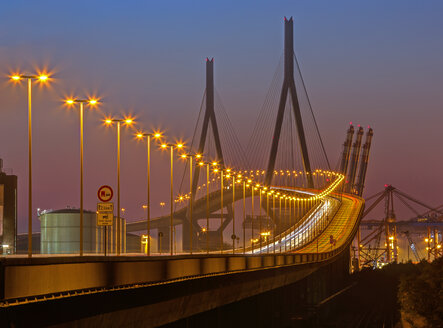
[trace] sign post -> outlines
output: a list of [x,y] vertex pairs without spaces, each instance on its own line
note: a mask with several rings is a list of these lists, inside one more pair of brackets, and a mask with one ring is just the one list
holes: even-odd
[[98,198],[101,202],[97,204],[97,226],[102,226],[104,229],[104,256],[108,255],[107,254],[107,234],[108,226],[113,226],[114,213],[113,215],[114,209],[114,205],[111,201],[113,196],[113,191],[110,186],[104,185],[99,188],[97,194]]

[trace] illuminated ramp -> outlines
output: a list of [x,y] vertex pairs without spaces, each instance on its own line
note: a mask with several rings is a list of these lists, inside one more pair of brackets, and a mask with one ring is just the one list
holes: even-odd
[[333,251],[348,245],[353,238],[357,230],[364,208],[364,200],[360,197],[347,194],[343,194],[341,197],[341,204],[337,212],[327,227],[317,238],[307,245],[296,250],[297,253],[321,253]]

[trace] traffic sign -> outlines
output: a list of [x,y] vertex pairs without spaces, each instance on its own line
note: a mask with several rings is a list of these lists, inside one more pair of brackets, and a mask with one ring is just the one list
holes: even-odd
[[106,185],[99,187],[97,195],[99,200],[103,202],[108,202],[112,199],[113,195],[113,191],[111,187]]
[[97,214],[97,226],[111,226],[113,223],[113,213],[111,212],[100,212],[98,213]]
[[110,202],[107,202],[103,203],[97,203],[97,211],[100,212],[113,212],[114,210],[114,203]]

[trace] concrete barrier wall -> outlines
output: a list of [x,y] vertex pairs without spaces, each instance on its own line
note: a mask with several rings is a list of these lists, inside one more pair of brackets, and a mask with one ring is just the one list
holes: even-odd
[[253,257],[248,257],[246,258],[247,262],[247,268],[250,269],[254,269],[261,268],[262,266],[262,257],[260,256],[255,256]]
[[228,261],[228,266],[227,271],[231,271],[246,270],[246,258],[244,257],[229,257],[227,263]]
[[226,259],[222,257],[217,257],[219,258],[205,258],[201,259],[201,274],[207,274],[218,273],[227,271],[226,266]]
[[85,289],[100,286],[106,286],[107,282],[107,276],[106,263],[83,263],[43,265],[9,266],[5,267],[3,285],[4,294],[3,299],[16,298],[35,295],[54,293],[62,291],[75,290],[81,288]]

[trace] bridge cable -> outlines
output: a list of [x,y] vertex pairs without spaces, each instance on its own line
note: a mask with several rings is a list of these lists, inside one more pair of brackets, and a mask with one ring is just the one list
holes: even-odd
[[269,130],[272,134],[272,126],[266,123],[269,119],[272,113],[271,104],[276,97],[277,91],[281,84],[283,54],[282,54],[277,65],[262,106],[248,143],[247,152],[248,158],[251,158],[251,164],[257,167],[250,167],[253,169],[264,167],[268,163],[262,163],[269,150],[267,145]]
[[327,154],[321,137],[317,122],[315,117],[310,99],[307,90],[305,83],[297,57],[294,51],[294,57],[298,71],[299,72],[302,83],[303,88],[306,96],[309,107],[310,110],[313,118],[314,123],[320,142],[321,146],[327,162],[328,167],[329,171],[331,169]]
[[[195,139],[198,130],[198,126],[200,121],[206,95],[206,87],[205,89],[202,98],[198,115],[196,123],[194,129],[193,135],[191,141],[190,148],[191,152],[195,141]],[[186,161],[183,171],[183,172],[179,188],[179,193],[183,192],[182,191],[184,181],[186,174],[188,171],[187,166],[188,168],[188,161]],[[175,210],[175,205],[174,208]]]

